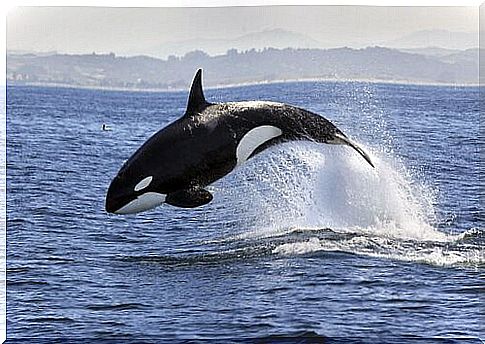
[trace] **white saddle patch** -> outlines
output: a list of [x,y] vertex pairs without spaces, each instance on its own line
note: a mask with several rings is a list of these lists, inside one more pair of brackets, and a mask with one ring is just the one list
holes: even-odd
[[130,202],[115,212],[117,214],[129,214],[136,213],[148,210],[154,208],[159,205],[160,205],[165,201],[166,195],[154,192],[148,192],[139,196],[134,200]]
[[239,143],[236,150],[237,166],[239,166],[244,163],[259,146],[272,139],[282,135],[282,130],[277,127],[268,125],[264,125],[252,129],[246,133]]
[[227,104],[231,104],[238,107],[245,108],[257,108],[271,106],[285,106],[283,105],[285,104],[276,102],[268,101],[241,101],[239,102],[230,102]]
[[134,187],[134,191],[137,192],[147,187],[151,182],[153,178],[154,177],[151,176],[147,177],[142,180]]

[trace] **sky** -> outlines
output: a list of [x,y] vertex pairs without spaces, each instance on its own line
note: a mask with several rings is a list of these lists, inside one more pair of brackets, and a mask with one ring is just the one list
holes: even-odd
[[29,51],[56,51],[66,53],[114,52],[119,55],[125,55],[132,50],[140,53],[164,42],[182,41],[196,38],[215,39],[230,39],[254,32],[279,28],[304,34],[322,43],[322,47],[375,45],[376,43],[395,39],[422,30],[445,30],[461,32],[478,32],[478,7],[407,7],[365,6],[263,6],[257,7],[168,8],[65,7],[18,7],[10,10],[7,17],[7,49]]

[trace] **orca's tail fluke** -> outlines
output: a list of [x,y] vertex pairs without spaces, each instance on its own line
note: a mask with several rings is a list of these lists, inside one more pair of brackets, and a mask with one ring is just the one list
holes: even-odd
[[328,142],[334,144],[342,144],[347,145],[351,147],[359,153],[374,169],[375,167],[367,153],[355,143],[353,142],[342,133],[335,132],[333,141]]

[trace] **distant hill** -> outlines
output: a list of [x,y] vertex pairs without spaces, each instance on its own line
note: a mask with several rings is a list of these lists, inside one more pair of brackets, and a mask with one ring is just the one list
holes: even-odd
[[295,48],[317,48],[322,44],[308,36],[300,33],[279,29],[272,29],[248,34],[230,39],[207,39],[198,37],[190,40],[170,42],[166,42],[150,48],[143,49],[143,54],[160,58],[166,58],[171,55],[182,56],[189,52],[196,50],[201,50],[210,55],[219,55],[224,54],[229,49],[235,49],[242,51],[253,49],[260,50],[266,48],[277,48],[281,49],[290,47]]
[[463,50],[473,48],[478,48],[478,32],[474,33],[470,32],[455,32],[444,30],[421,30],[423,31],[418,31],[391,41],[383,42],[382,45],[392,48],[399,48],[403,49],[437,47],[448,49],[452,49]]
[[[210,39],[203,37],[195,37],[189,40],[166,42],[147,47],[140,44],[139,50],[131,50],[123,51],[122,54],[127,56],[142,55],[166,59],[170,55],[181,57],[187,53],[196,50],[201,50],[212,56],[217,55],[223,55],[228,49],[236,49],[241,52],[252,49],[261,50],[265,48],[271,48],[282,49],[287,48],[302,49],[326,49],[341,45],[357,48],[362,47],[355,41],[343,41],[327,38],[322,41],[317,40],[305,34],[280,28],[275,29],[265,30],[234,37],[227,37],[223,39]],[[478,33],[466,32],[458,32],[443,30],[420,30],[389,41],[380,42],[379,46],[432,56],[447,55],[471,48],[478,48]]]
[[478,61],[479,55],[479,50],[478,48],[474,48],[472,49],[468,49],[464,51],[459,51],[452,54],[446,55],[439,58],[442,61],[447,63],[458,64],[472,64],[476,61]]
[[427,56],[438,57],[442,57],[461,52],[461,50],[457,49],[449,49],[437,47],[427,47],[425,48],[399,48],[400,51],[410,53],[423,55]]
[[264,49],[260,51],[253,49],[241,52],[234,49],[227,51],[225,55],[211,56],[201,51],[190,52],[179,58],[173,56],[164,60],[144,56],[130,57],[118,57],[113,54],[65,55],[60,54],[41,56],[33,54],[7,54],[7,83],[12,84],[46,84],[71,86],[152,89],[176,89],[187,88],[196,69],[200,67],[205,68],[205,82],[209,86],[306,79],[359,80],[369,80],[395,82],[473,84],[478,83],[478,59],[473,58],[474,50],[437,57],[428,56],[380,47],[362,49],[341,48],[335,49]]

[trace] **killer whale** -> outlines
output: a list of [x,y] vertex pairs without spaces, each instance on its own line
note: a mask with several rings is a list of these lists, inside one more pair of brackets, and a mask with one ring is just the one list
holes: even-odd
[[107,191],[105,207],[108,213],[125,214],[141,212],[165,203],[181,208],[192,208],[208,204],[214,197],[205,187],[226,175],[252,157],[269,147],[282,142],[296,140],[312,140],[320,143],[348,145],[354,149],[373,167],[374,166],[368,155],[328,120],[321,116],[301,108],[282,103],[263,101],[253,101],[214,103],[206,101],[202,86],[202,69],[196,72],[190,91],[186,111],[183,116],[152,136],[126,161],[111,183]]

